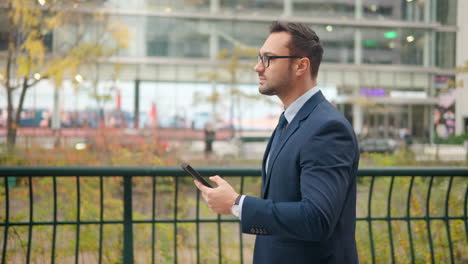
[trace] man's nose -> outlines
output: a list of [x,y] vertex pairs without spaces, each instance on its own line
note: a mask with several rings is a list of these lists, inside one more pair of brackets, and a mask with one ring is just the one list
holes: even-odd
[[266,69],[265,68],[260,60],[254,65],[254,71],[257,72],[262,72]]

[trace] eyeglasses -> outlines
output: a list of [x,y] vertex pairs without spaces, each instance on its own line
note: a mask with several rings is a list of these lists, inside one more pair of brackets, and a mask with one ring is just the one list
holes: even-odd
[[270,60],[274,59],[285,58],[303,58],[300,56],[275,56],[263,55],[258,55],[258,62],[261,62],[264,68],[268,68],[270,64]]

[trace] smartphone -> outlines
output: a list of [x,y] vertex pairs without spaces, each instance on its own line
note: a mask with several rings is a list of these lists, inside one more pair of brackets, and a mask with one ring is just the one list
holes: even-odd
[[182,163],[181,165],[182,169],[192,176],[192,178],[198,181],[204,185],[210,188],[213,188],[201,175],[188,164],[186,163]]

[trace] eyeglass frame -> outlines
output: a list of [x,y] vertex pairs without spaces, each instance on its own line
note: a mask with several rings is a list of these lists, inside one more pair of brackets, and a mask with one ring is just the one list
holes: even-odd
[[[270,64],[270,60],[274,59],[285,58],[303,58],[303,56],[282,56],[262,55],[258,54],[257,57],[257,63],[260,62],[261,62],[263,67],[266,68],[268,68]],[[268,59],[267,60],[267,65],[265,65],[264,58]]]

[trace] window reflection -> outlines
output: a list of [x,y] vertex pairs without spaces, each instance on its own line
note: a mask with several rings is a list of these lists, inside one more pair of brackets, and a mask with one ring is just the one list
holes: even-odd
[[[437,4],[437,8],[435,9],[436,15],[436,20],[442,24],[447,25],[455,25],[456,23],[457,14],[456,5],[457,5],[457,1],[449,0],[439,0]],[[465,1],[463,0],[457,0],[460,1]]]
[[364,18],[371,19],[383,19],[400,20],[407,21],[420,22],[424,21],[425,17],[425,10],[426,0],[412,0],[390,1],[363,0],[363,14]]
[[455,33],[451,32],[437,32],[436,35],[435,55],[436,57],[436,66],[443,68],[451,68],[455,67],[455,58],[456,38]]
[[380,29],[368,29],[363,31],[363,37],[362,45],[363,49],[363,63],[376,64],[393,64],[416,65],[423,65],[424,59],[424,48],[427,43],[424,31],[407,29],[388,29],[384,31]]
[[294,14],[302,15],[308,17],[312,16],[317,17],[327,17],[334,16],[339,18],[344,17],[354,17],[355,7],[355,0],[331,0],[327,1],[319,0],[304,0],[300,1],[294,1],[293,6]]
[[220,0],[220,8],[225,12],[239,13],[246,14],[258,13],[265,14],[279,14],[283,12],[284,4],[284,0]]
[[152,56],[171,57],[182,58],[186,57],[191,58],[200,58],[209,56],[209,32],[202,22],[193,20],[151,17],[147,19],[146,32],[146,56]]
[[210,0],[146,0],[146,8],[153,10],[169,12],[176,11],[208,11],[210,4]]
[[329,25],[310,25],[315,30],[321,41],[324,48],[324,52],[323,59],[324,62],[339,63],[352,63],[354,60],[354,29],[347,27],[341,27]]
[[[116,16],[115,19],[122,19],[122,23],[128,26],[132,34],[130,47],[119,52],[121,56],[141,56],[181,58],[209,58],[221,50],[226,49],[230,50],[239,45],[259,48],[266,38],[270,22],[266,22],[211,20],[149,16],[145,17],[125,16]],[[434,33],[426,29],[396,28],[357,28],[353,26],[322,25],[312,24],[310,26],[316,31],[324,47],[323,62],[350,64],[354,63],[429,66],[435,61],[437,66],[448,68],[453,66],[455,56],[446,54],[454,54],[455,32]],[[435,38],[435,52],[432,51],[432,38]]]

